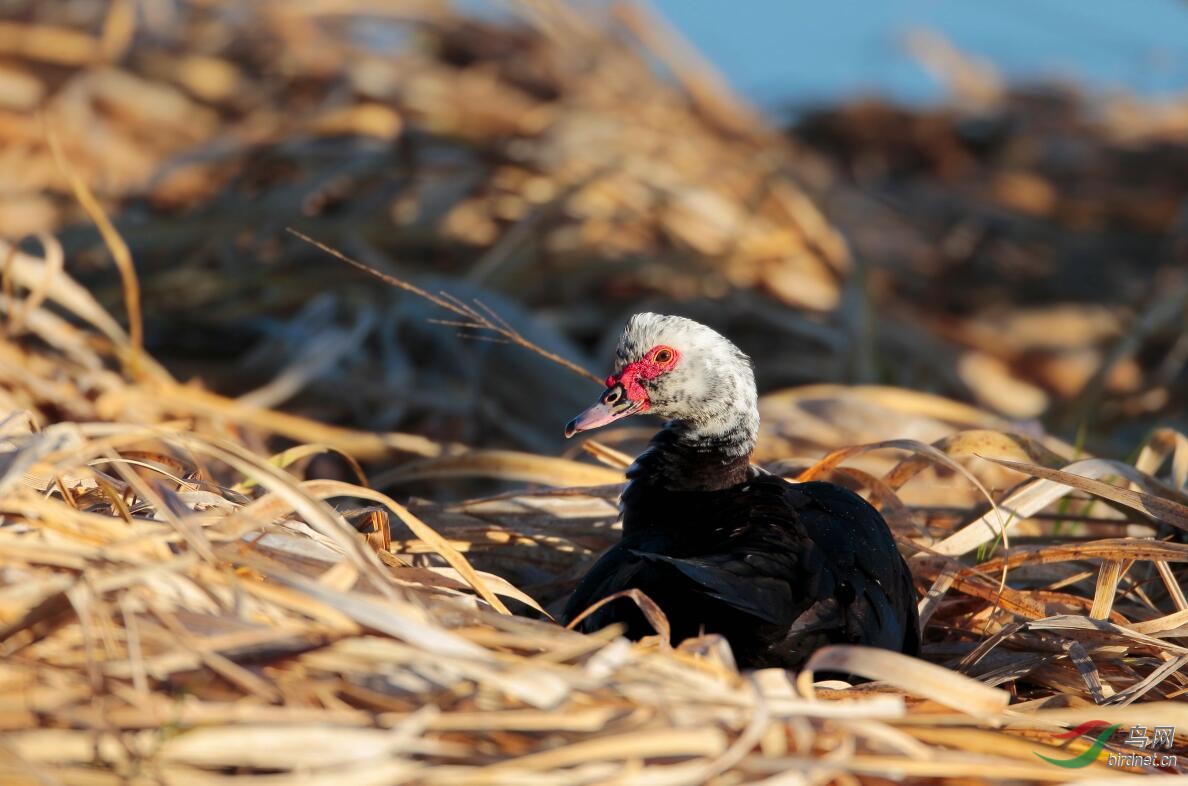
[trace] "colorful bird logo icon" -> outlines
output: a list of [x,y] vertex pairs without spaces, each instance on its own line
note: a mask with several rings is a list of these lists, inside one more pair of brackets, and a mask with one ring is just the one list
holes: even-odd
[[1068,759],[1055,759],[1036,752],[1037,756],[1050,763],[1065,768],[1079,768],[1084,767],[1095,761],[1105,743],[1122,724],[1109,724],[1105,721],[1099,720],[1089,720],[1063,733],[1053,736],[1057,739],[1072,739],[1089,733],[1097,729],[1102,729],[1097,735],[1090,747],[1078,755]]

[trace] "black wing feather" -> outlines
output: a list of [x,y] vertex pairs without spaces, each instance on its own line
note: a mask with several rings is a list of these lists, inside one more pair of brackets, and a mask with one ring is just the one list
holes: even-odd
[[[856,493],[830,483],[791,484],[775,476],[761,476],[736,487],[710,492],[671,491],[655,488],[635,489],[631,499],[634,522],[645,516],[649,525],[635,528],[597,562],[572,595],[562,617],[568,621],[602,597],[632,587],[647,593],[665,612],[676,640],[704,632],[720,633],[730,641],[740,665],[799,667],[813,650],[828,643],[856,643],[918,653],[919,638],[915,591],[905,564],[881,515]],[[625,625],[628,637],[638,638],[653,632],[632,602],[616,600],[585,619],[580,627],[592,631],[617,621]]]

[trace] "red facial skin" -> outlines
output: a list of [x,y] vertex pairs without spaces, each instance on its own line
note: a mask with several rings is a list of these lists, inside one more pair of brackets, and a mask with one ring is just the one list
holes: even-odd
[[[675,367],[680,357],[679,352],[673,348],[665,345],[657,345],[648,351],[641,360],[629,364],[616,376],[609,376],[606,381],[607,388],[621,384],[628,399],[639,404],[638,412],[646,412],[650,405],[647,393],[639,381],[653,379]],[[667,362],[657,362],[656,357],[666,350],[669,354]]]

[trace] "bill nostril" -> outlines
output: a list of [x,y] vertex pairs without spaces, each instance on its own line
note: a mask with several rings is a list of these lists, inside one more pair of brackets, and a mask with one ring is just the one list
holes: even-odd
[[603,398],[603,403],[608,404],[613,404],[617,402],[621,395],[621,388],[616,387],[606,393]]

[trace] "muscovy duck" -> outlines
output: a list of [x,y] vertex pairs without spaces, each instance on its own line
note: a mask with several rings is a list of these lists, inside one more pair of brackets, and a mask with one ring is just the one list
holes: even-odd
[[[568,624],[595,602],[621,590],[637,588],[656,602],[668,618],[674,643],[707,632],[725,636],[741,668],[800,668],[815,649],[830,643],[863,644],[918,655],[920,638],[916,594],[910,573],[882,516],[860,496],[835,484],[819,482],[791,483],[750,464],[759,424],[755,381],[750,359],[732,343],[708,327],[686,318],[641,312],[630,319],[617,345],[615,368],[599,401],[567,424],[566,437],[639,413],[654,413],[668,420],[627,471],[628,484],[621,497],[622,537],[588,572],[568,601],[561,620]],[[633,600],[621,598],[609,602],[582,620],[577,629],[590,631],[621,622],[628,638],[637,639],[655,633]]]

